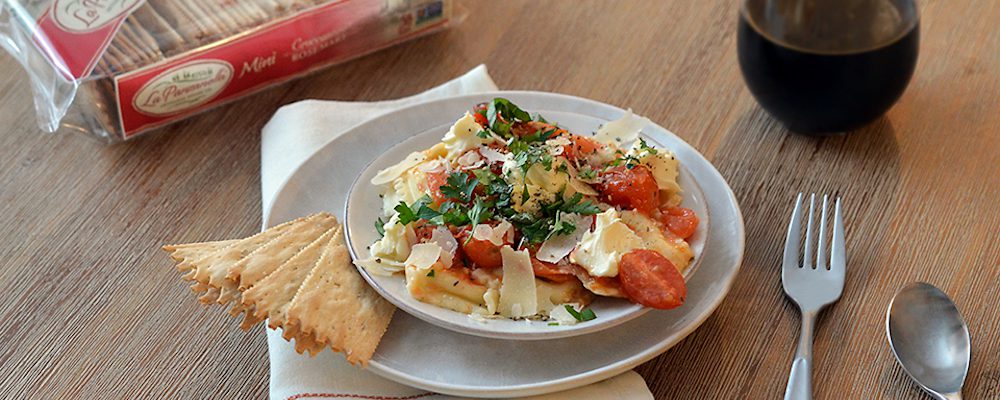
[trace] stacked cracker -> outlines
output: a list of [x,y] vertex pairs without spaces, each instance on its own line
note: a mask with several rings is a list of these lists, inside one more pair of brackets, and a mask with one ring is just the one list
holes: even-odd
[[98,68],[101,73],[109,76],[147,65],[201,46],[243,33],[264,23],[290,15],[309,7],[331,1],[326,0],[148,0],[145,4],[136,9],[123,23],[98,64]]
[[333,351],[344,352],[349,362],[367,365],[390,321],[394,308],[370,288],[354,267],[347,252],[342,225],[328,213],[319,213],[272,227],[256,235],[243,239],[164,246],[178,266],[203,304],[231,305],[230,314],[236,316],[243,314],[242,328],[246,330],[266,319],[271,329],[282,328],[285,340],[295,339],[296,352],[315,355],[328,345]]

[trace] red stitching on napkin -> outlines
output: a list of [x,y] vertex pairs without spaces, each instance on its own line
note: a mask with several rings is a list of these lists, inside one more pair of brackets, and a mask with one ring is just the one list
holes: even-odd
[[408,400],[417,399],[433,395],[434,393],[427,392],[429,393],[399,397],[401,396],[383,396],[363,395],[351,394],[329,393],[301,393],[288,397],[287,400],[296,400],[306,398],[336,398],[351,399],[374,400]]

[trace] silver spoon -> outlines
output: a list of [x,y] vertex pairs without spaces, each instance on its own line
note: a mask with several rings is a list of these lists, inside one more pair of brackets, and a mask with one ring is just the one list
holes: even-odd
[[895,295],[889,306],[886,323],[889,344],[896,358],[906,372],[916,383],[933,397],[942,400],[960,400],[962,387],[967,374],[970,361],[970,340],[967,326],[956,306],[944,292],[927,283],[915,282],[906,286]]

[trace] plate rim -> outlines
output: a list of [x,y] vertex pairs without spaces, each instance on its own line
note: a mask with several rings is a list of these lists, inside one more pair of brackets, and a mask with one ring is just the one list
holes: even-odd
[[[727,196],[727,203],[735,214],[736,230],[735,262],[729,279],[722,282],[720,294],[709,301],[706,310],[695,316],[690,324],[642,351],[620,360],[589,371],[542,382],[486,388],[441,382],[432,384],[427,383],[381,363],[374,359],[370,361],[368,370],[382,377],[410,386],[445,394],[464,396],[494,397],[527,396],[554,392],[590,384],[619,374],[657,356],[675,345],[700,327],[715,311],[730,292],[745,258],[746,234],[744,217],[738,201],[729,184],[716,167],[695,148],[668,129],[651,122],[685,144],[708,167],[707,172],[719,179]],[[456,101],[456,99],[472,99],[493,96],[509,96],[540,97],[547,101],[561,101],[583,104],[589,107],[607,108],[624,113],[625,109],[598,101],[562,93],[518,90],[501,90],[455,95],[416,103],[395,109],[349,127],[323,144],[292,170],[278,187],[263,214],[262,229],[268,227],[278,200],[289,187],[294,177],[298,175],[326,149],[362,127],[410,110]]]

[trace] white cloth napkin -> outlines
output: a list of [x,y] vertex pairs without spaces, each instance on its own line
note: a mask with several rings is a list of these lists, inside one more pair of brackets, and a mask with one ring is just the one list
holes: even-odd
[[[462,76],[419,94],[396,100],[373,102],[351,102],[306,100],[284,106],[278,110],[262,131],[261,156],[261,186],[263,211],[268,210],[277,191],[297,167],[322,146],[349,128],[367,120],[398,108],[424,101],[458,95],[498,90],[484,65],[480,65]],[[372,373],[350,365],[341,354],[326,350],[313,358],[295,353],[293,346],[282,338],[279,332],[267,329],[270,364],[270,398],[275,400],[325,398],[368,399],[453,399],[454,397],[429,393],[384,379]],[[581,388],[543,396],[530,397],[535,400],[606,399],[653,399],[644,381],[637,373],[630,371],[616,377]]]

